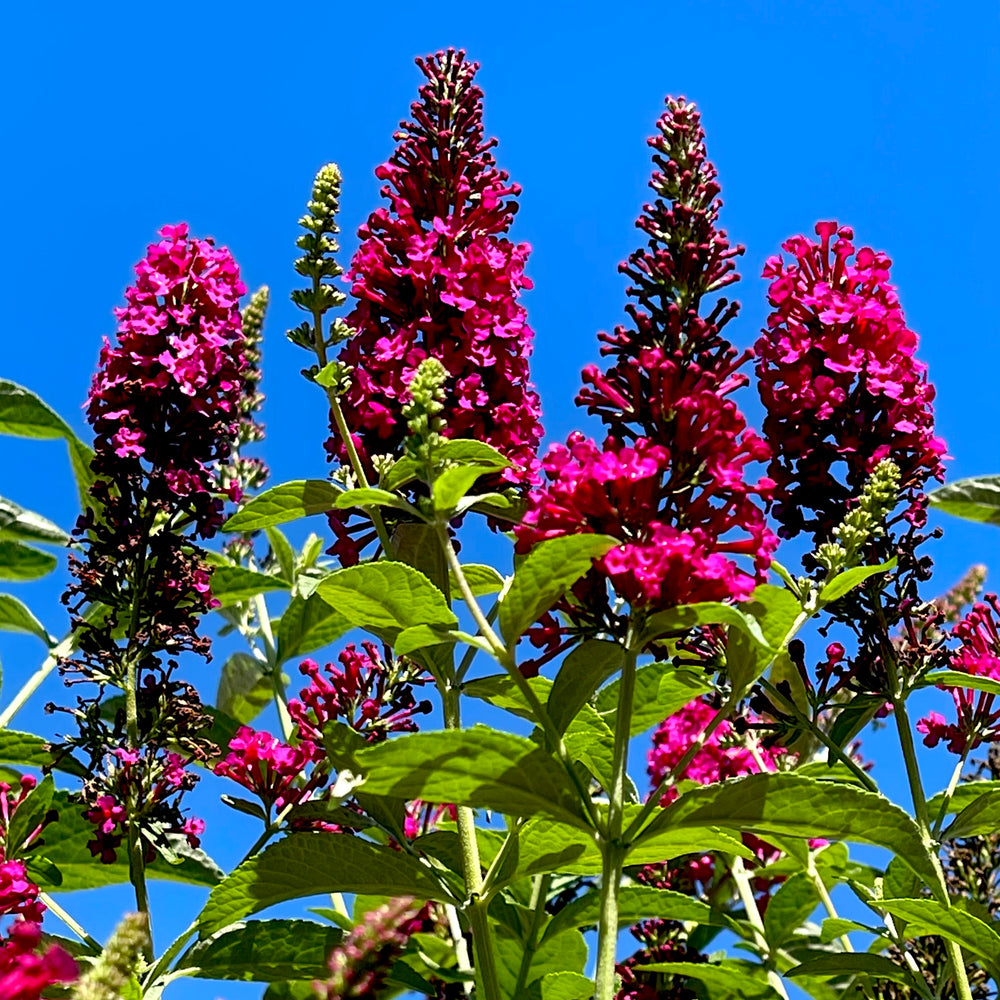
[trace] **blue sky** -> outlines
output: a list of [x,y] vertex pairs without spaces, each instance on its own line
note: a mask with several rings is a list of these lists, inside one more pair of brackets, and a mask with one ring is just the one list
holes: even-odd
[[[725,226],[747,249],[735,293],[745,306],[728,332],[741,347],[753,341],[767,311],[760,268],[783,239],[829,217],[854,226],[858,242],[889,251],[906,313],[938,389],[938,428],[950,446],[949,478],[1000,470],[1000,342],[994,273],[1000,201],[995,163],[1000,149],[998,12],[987,2],[704,2],[681,0],[672,4],[331,4],[20,4],[8,11],[0,49],[7,154],[0,165],[6,238],[0,247],[0,311],[5,327],[2,375],[36,389],[83,433],[81,403],[133,265],[162,224],[184,220],[233,249],[250,288],[267,282],[274,296],[264,344],[268,459],[275,481],[325,475],[323,401],[297,375],[304,357],[282,335],[297,319],[287,296],[294,283],[296,225],[317,167],[336,159],[346,176],[342,223],[345,264],[355,244],[353,232],[379,200],[373,168],[386,157],[420,79],[412,58],[450,44],[483,63],[487,131],[499,137],[498,161],[524,189],[514,235],[534,246],[528,269],[536,288],[525,299],[537,336],[534,370],[551,441],[583,423],[572,403],[581,366],[597,359],[596,332],[620,321],[624,285],[615,267],[637,244],[633,221],[645,197],[650,164],[645,143],[668,92],[698,101],[723,188]],[[0,439],[0,493],[70,526],[76,513],[60,446]],[[950,522],[935,555],[942,589],[976,561],[999,564],[997,530]],[[29,642],[0,636],[5,702],[35,664],[37,650]],[[61,580],[18,588],[54,632],[65,626],[55,599]],[[220,817],[205,841],[225,862],[237,859],[242,827]],[[184,984],[190,998],[259,996],[258,987]],[[112,890],[90,920],[101,937],[128,900]],[[190,919],[195,896],[168,900],[163,930]],[[756,422],[754,394],[746,391],[741,402]],[[71,902],[82,914],[95,909],[81,897]],[[928,763],[935,774],[948,766],[937,757]],[[25,721],[52,724],[29,711]]]

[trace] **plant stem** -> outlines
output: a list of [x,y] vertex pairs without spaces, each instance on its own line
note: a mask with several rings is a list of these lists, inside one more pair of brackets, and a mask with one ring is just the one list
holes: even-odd
[[[483,878],[473,811],[469,806],[457,806],[457,824],[461,847],[469,919],[472,927],[476,969],[483,985],[485,1000],[501,1000],[491,933],[486,911],[487,902],[483,897]],[[456,688],[449,686],[441,690],[446,730],[457,731],[461,729],[460,705],[460,694]]]
[[826,732],[798,708],[795,703],[786,697],[767,678],[761,677],[758,682],[772,699],[780,701],[784,710],[794,718],[796,722],[804,727],[827,748],[828,752],[847,767],[869,791],[879,792],[878,786],[868,773],[841,748],[837,746]]
[[[923,838],[928,857],[933,863],[937,877],[936,895],[946,906],[950,906],[948,888],[941,865],[936,838],[932,834],[927,803],[920,774],[912,732],[904,697],[898,695],[892,699],[894,716],[902,750],[917,822]],[[973,1000],[963,953],[959,944],[947,938],[942,938],[951,965],[958,1000]]]
[[39,898],[50,911],[54,914],[83,942],[96,954],[100,954],[103,949],[100,943],[85,931],[80,923],[74,918],[46,892],[39,892]]
[[948,814],[948,808],[970,751],[971,747],[966,747],[956,765],[944,794],[940,808],[933,827],[932,834],[935,840],[938,838],[945,819]]
[[[137,812],[137,789],[131,788],[128,795],[127,837],[130,879],[134,889],[137,909],[149,918],[150,911],[145,874],[145,855]],[[137,692],[138,656],[142,651],[129,650],[125,655],[126,667],[124,679],[126,707],[126,731],[128,748],[135,750],[140,747],[138,721]],[[152,957],[152,932],[149,924],[149,953],[146,958]]]
[[490,646],[494,656],[507,672],[530,707],[545,734],[549,749],[556,754],[577,790],[581,802],[595,827],[599,827],[599,818],[595,813],[591,796],[581,780],[570,758],[561,734],[552,721],[546,709],[484,614],[468,582],[448,534],[447,525],[438,521],[435,526],[451,574],[457,583],[459,591],[481,634]]
[[52,648],[46,658],[41,665],[19,690],[10,703],[0,714],[0,729],[7,729],[14,717],[48,676],[58,665],[59,661],[72,653],[76,648],[77,643],[75,633],[71,632]]
[[754,931],[754,936],[765,960],[768,982],[778,994],[788,1000],[788,995],[781,977],[774,968],[769,945],[766,936],[765,926],[745,868],[741,857],[733,856],[730,860],[730,871],[750,923]]
[[527,979],[536,952],[538,936],[545,914],[545,904],[551,882],[551,874],[540,874],[533,877],[530,902],[531,922],[520,964],[515,987],[512,996],[516,998],[523,995]]
[[622,838],[624,822],[625,790],[627,778],[627,763],[634,698],[637,651],[635,647],[633,631],[629,629],[621,675],[615,727],[612,774],[612,786],[609,790],[609,805],[607,835],[600,840],[602,855],[602,874],[596,982],[596,1000],[612,1000],[615,990],[620,882],[627,849]]
[[[839,916],[827,887],[815,864],[814,853],[810,850],[807,862],[807,874],[818,894],[822,903],[830,918],[839,919]],[[839,937],[845,952],[853,952],[854,950],[848,934],[844,933]]]
[[257,618],[260,637],[263,643],[266,662],[266,669],[271,680],[274,694],[274,701],[284,739],[288,741],[293,731],[293,727],[287,704],[287,693],[282,682],[280,666],[278,662],[277,650],[273,635],[269,613],[262,593],[254,597],[254,610]]

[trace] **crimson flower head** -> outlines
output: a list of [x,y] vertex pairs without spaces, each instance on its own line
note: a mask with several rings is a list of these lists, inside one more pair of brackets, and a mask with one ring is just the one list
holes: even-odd
[[[949,685],[942,686],[951,693],[956,711],[955,722],[950,722],[940,713],[933,711],[917,723],[917,728],[924,736],[924,743],[932,748],[945,739],[949,751],[961,755],[985,742],[994,742],[1000,739],[1000,704],[996,704],[996,695],[970,687]],[[1000,606],[996,595],[990,594],[981,602],[977,602],[964,619],[954,626],[952,634],[961,643],[951,656],[950,670],[1000,682]]]
[[78,979],[78,968],[72,957],[58,945],[50,945],[42,951],[42,932],[39,923],[27,920],[18,920],[8,930],[6,938],[0,937],[0,996],[12,1000],[39,1000],[54,984],[65,984]]
[[876,463],[890,457],[901,470],[901,485],[909,500],[909,517],[919,522],[923,513],[922,489],[930,477],[943,478],[944,441],[934,435],[932,403],[935,388],[927,381],[926,366],[915,358],[918,336],[907,326],[895,287],[889,282],[890,258],[868,247],[855,249],[852,230],[833,221],[816,223],[818,242],[801,235],[787,240],[781,247],[792,259],[774,256],[765,265],[764,277],[771,279],[768,298],[773,310],[757,343],[759,391],[767,413],[763,432],[774,448],[769,473],[776,483],[776,513],[784,538],[809,530],[817,541],[825,541],[843,517],[849,499],[858,495]]
[[[575,432],[564,446],[554,446],[542,462],[548,483],[533,492],[517,541],[522,552],[543,539],[584,532],[608,533],[622,542],[596,563],[599,571],[577,588],[576,597],[597,618],[606,578],[627,602],[653,611],[695,601],[745,599],[766,572],[777,541],[766,525],[763,506],[771,481],[748,482],[746,465],[769,458],[769,447],[750,429],[730,394],[748,381],[738,370],[750,355],[740,355],[721,332],[739,307],[715,294],[738,279],[734,259],[743,249],[732,246],[717,221],[721,204],[715,168],[707,158],[699,112],[685,99],[670,99],[651,140],[656,168],[650,184],[657,197],[636,222],[649,239],[619,269],[631,279],[627,310],[632,324],[600,336],[607,367],[587,366],[577,403],[602,419],[609,435],[602,446]],[[733,556],[750,557],[744,569]]]
[[[360,244],[348,274],[357,304],[345,322],[357,332],[345,344],[339,359],[352,367],[351,384],[340,401],[363,460],[386,454],[398,457],[408,429],[402,413],[407,387],[421,361],[433,354],[448,371],[446,418],[448,436],[486,441],[515,463],[503,476],[513,483],[530,481],[537,465],[536,452],[541,435],[538,397],[530,381],[528,361],[533,335],[519,296],[531,283],[523,273],[530,246],[507,239],[521,189],[496,164],[491,151],[497,140],[484,138],[481,89],[473,83],[479,64],[467,61],[463,52],[450,50],[416,61],[426,79],[411,110],[412,120],[400,124],[397,149],[376,172],[390,205],[376,209],[359,231]],[[333,437],[327,448],[342,458],[342,442]]]

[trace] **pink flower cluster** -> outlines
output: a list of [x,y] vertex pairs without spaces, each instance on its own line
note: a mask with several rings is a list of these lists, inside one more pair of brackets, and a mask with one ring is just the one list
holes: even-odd
[[793,259],[769,258],[763,276],[770,279],[768,328],[757,342],[759,391],[767,413],[763,429],[775,452],[768,472],[777,484],[775,513],[787,538],[807,529],[823,541],[844,516],[847,501],[859,493],[873,467],[884,458],[891,458],[900,468],[903,488],[911,494],[910,516],[919,519],[920,492],[929,477],[943,478],[944,441],[934,435],[932,405],[934,389],[927,379],[926,366],[914,358],[919,338],[907,327],[895,287],[889,282],[890,258],[867,247],[855,251],[852,230],[833,221],[816,224],[819,243],[800,234],[781,246]]
[[100,368],[92,383],[87,413],[95,432],[95,472],[115,475],[118,464],[146,462],[154,469],[156,481],[193,509],[201,535],[208,537],[220,523],[221,502],[214,497],[211,463],[226,458],[237,429],[240,403],[244,392],[241,320],[238,299],[245,291],[236,263],[227,248],[216,248],[211,240],[190,239],[184,223],[160,229],[161,242],[149,246],[146,257],[136,265],[136,283],[126,290],[126,306],[115,310],[119,322],[117,346],[104,341]]
[[[503,476],[511,482],[530,480],[537,463],[535,455],[541,435],[538,397],[529,380],[528,360],[533,335],[518,296],[532,285],[523,272],[530,247],[503,239],[512,222],[520,189],[496,165],[491,150],[497,140],[483,140],[482,91],[472,82],[479,65],[465,60],[464,52],[446,51],[416,62],[427,79],[411,109],[413,120],[401,123],[396,151],[377,171],[390,206],[377,209],[359,231],[360,244],[348,274],[357,305],[346,321],[358,333],[347,342],[339,359],[352,367],[351,384],[341,402],[361,455],[398,454],[407,429],[401,410],[406,400],[406,387],[420,361],[434,355],[450,374],[445,414],[448,436],[485,441],[501,451],[515,464]],[[342,458],[342,444],[333,437],[328,450]]]
[[[950,724],[941,713],[932,711],[915,726],[924,736],[924,743],[932,748],[945,739],[949,752],[963,754],[979,746],[983,741],[992,742],[1000,740],[1000,704],[996,704],[996,695],[978,689],[947,685],[942,687],[951,693],[956,709],[956,721]],[[1000,606],[996,595],[987,595],[985,601],[976,603],[971,611],[952,629],[952,634],[961,644],[951,655],[950,669],[976,677],[1000,681]]]
[[49,987],[56,984],[72,982],[78,978],[78,968],[71,956],[56,944],[40,952],[42,931],[38,923],[26,920],[17,920],[8,930],[6,938],[0,937],[0,996],[7,1000],[38,1000]]
[[[584,532],[606,533],[623,542],[597,563],[600,575],[579,587],[575,595],[598,614],[603,578],[629,603],[655,611],[689,601],[744,599],[765,574],[777,541],[766,525],[762,504],[772,484],[766,479],[754,485],[746,481],[747,464],[768,459],[770,450],[748,425],[729,395],[748,380],[737,371],[750,354],[740,356],[720,332],[738,308],[724,299],[703,300],[738,279],[733,259],[743,248],[731,246],[717,223],[721,204],[715,168],[707,159],[700,117],[692,103],[670,99],[651,140],[657,167],[650,184],[658,196],[636,223],[650,238],[620,269],[631,278],[629,313],[634,328],[619,326],[612,335],[602,334],[602,353],[612,361],[606,371],[591,365],[583,371],[584,387],[576,401],[604,420],[610,434],[602,447],[575,432],[564,446],[553,446],[542,465],[549,482],[533,493],[517,539],[520,552],[544,539]],[[739,567],[732,557],[749,556],[747,569]]]
[[431,708],[429,701],[416,702],[410,685],[424,682],[406,670],[400,675],[400,664],[396,661],[391,665],[386,663],[374,642],[364,640],[360,651],[352,642],[339,654],[340,670],[329,663],[323,669],[312,659],[303,660],[299,670],[311,679],[309,686],[301,691],[299,698],[289,702],[289,714],[298,727],[299,738],[322,753],[322,734],[324,725],[331,720],[340,719],[370,742],[378,742],[394,732],[414,732],[417,728],[412,716],[429,712]]

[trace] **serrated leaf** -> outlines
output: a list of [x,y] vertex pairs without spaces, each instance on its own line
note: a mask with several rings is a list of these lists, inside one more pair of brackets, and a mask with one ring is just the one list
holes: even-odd
[[637,838],[641,842],[647,835],[688,825],[715,826],[744,833],[804,839],[821,838],[861,842],[883,847],[895,854],[929,886],[936,885],[936,870],[924,847],[919,829],[908,814],[881,795],[850,786],[820,782],[791,773],[761,773],[691,789],[653,819]]
[[581,534],[549,539],[537,545],[517,570],[499,609],[499,624],[504,637],[511,646],[545,611],[550,609],[569,589],[591,569],[593,561],[620,543],[609,535]]
[[335,507],[336,501],[343,491],[324,480],[295,480],[270,488],[249,501],[223,524],[223,530],[229,532],[250,532],[263,529],[269,526],[293,521],[306,516],[327,512]]
[[931,506],[944,512],[964,519],[983,523],[1000,524],[1000,475],[987,475],[961,479],[938,488],[928,494]]
[[380,479],[380,486],[387,491],[394,491],[399,489],[416,478],[422,470],[416,460],[408,456],[404,456],[394,463],[390,468]]
[[415,625],[402,630],[396,637],[394,643],[394,650],[397,656],[404,656],[431,647],[447,643],[453,643],[454,639],[450,636],[451,630],[440,627],[434,627],[426,625]]
[[587,976],[573,972],[559,971],[544,975],[534,986],[538,993],[538,1000],[590,1000],[593,994],[593,982]]
[[439,732],[404,735],[360,751],[356,758],[365,775],[362,791],[410,800],[417,798],[432,802],[448,802],[496,810],[517,816],[532,816],[539,812],[588,829],[585,811],[565,770],[542,747],[529,740],[479,725],[460,732]]
[[52,640],[47,631],[41,623],[24,603],[14,596],[6,594],[0,594],[0,630],[23,633],[33,635],[40,639],[48,646],[52,646]]
[[1000,694],[1000,682],[988,676],[969,674],[961,671],[945,670],[938,670],[927,673],[923,679],[921,686],[936,685],[943,688],[964,688],[983,691],[995,695]]
[[[530,962],[524,982],[526,988],[549,974],[563,972],[575,972],[582,975],[587,959],[587,945],[581,933],[573,931],[561,935],[558,940],[539,941],[530,957]],[[525,945],[523,940],[501,924],[494,929],[493,942],[501,997],[512,998],[519,996],[516,991],[520,967],[524,957]]]
[[[630,735],[637,736],[676,712],[694,699],[713,690],[713,685],[705,673],[679,669],[669,662],[658,662],[639,668],[636,672]],[[599,691],[594,705],[613,730],[616,722],[620,684],[620,679],[616,679]]]
[[838,714],[830,730],[830,737],[836,746],[843,748],[866,725],[873,719],[875,715],[885,704],[885,699],[879,696],[862,694],[854,697]]
[[608,641],[591,639],[573,648],[563,660],[548,696],[547,705],[548,714],[559,732],[563,733],[570,722],[603,682],[623,665],[623,649],[619,644]]
[[250,599],[264,592],[290,589],[290,582],[273,575],[260,573],[241,566],[229,565],[215,565],[209,580],[213,598],[218,601],[221,607],[228,607]]
[[[1000,781],[979,780],[959,783],[953,790],[946,807],[946,814],[958,813],[971,804],[984,794],[1000,790]],[[932,819],[938,815],[945,800],[945,795],[943,791],[934,795],[928,802],[928,810]]]
[[863,924],[856,921],[844,918],[837,917],[824,919],[821,926],[820,941],[825,945],[838,938],[848,935],[852,932],[859,932],[878,936],[880,932],[878,928]]
[[408,895],[445,902],[453,901],[428,868],[402,852],[346,834],[316,833],[293,833],[274,843],[242,864],[212,891],[200,917],[199,926],[202,939],[238,920],[281,902],[324,893],[341,892]]
[[896,567],[897,559],[893,558],[884,563],[873,566],[859,566],[844,571],[825,584],[819,595],[819,600],[825,604],[830,603],[837,600],[872,576],[889,572]]
[[[478,564],[467,564],[462,566],[463,574],[474,596],[481,596],[499,592],[505,584],[506,578],[491,566]],[[457,591],[458,585],[456,580],[452,576],[450,585],[453,593]]]
[[743,1000],[780,1000],[780,994],[762,978],[764,973],[760,965],[734,960],[725,960],[719,963],[681,962],[665,962],[637,965],[633,969],[640,972],[656,972],[694,978],[710,988],[712,997],[737,997]]
[[281,576],[286,580],[294,581],[296,573],[296,556],[295,551],[286,536],[274,525],[266,527],[265,532],[273,557],[277,561]]
[[37,579],[46,575],[56,568],[58,560],[52,555],[14,540],[0,538],[0,579],[24,581]]
[[[619,891],[619,926],[623,927],[647,919],[687,921],[732,929],[736,927],[735,921],[726,914],[693,897],[680,892],[643,885],[624,885]],[[567,905],[557,912],[545,930],[545,937],[549,938],[569,927],[581,928],[598,925],[600,917],[600,892],[592,890]]]
[[293,919],[272,919],[236,923],[192,947],[178,963],[178,969],[195,969],[194,976],[200,978],[254,982],[272,982],[290,979],[324,979],[329,973],[327,962],[331,951],[342,942],[343,933],[339,928],[309,920]]
[[781,947],[800,927],[819,904],[819,896],[811,878],[804,872],[799,872],[792,875],[781,884],[771,897],[764,916],[765,936],[773,952]]
[[501,471],[502,466],[477,464],[454,466],[446,469],[435,479],[433,487],[433,504],[436,512],[446,512],[452,510],[466,495],[471,488],[480,477]]
[[445,442],[435,450],[435,459],[458,465],[479,465],[501,469],[510,467],[512,463],[497,450],[484,442],[467,439],[453,439]]
[[222,667],[215,706],[238,722],[248,725],[270,702],[274,693],[273,682],[265,673],[263,665],[248,653],[237,652],[232,654]]
[[989,836],[1000,830],[1000,790],[994,789],[982,794],[959,813],[951,824],[942,831],[940,840],[950,840],[975,836]]
[[944,937],[959,944],[966,953],[981,958],[996,970],[1000,959],[1000,924],[994,921],[987,922],[967,912],[931,899],[888,899],[875,902],[877,907],[906,921],[906,937],[933,935]]
[[53,768],[78,777],[86,777],[90,774],[83,765],[69,755],[63,755],[58,758],[50,751],[48,741],[33,734],[3,728],[0,732],[0,761],[7,763],[21,764],[41,768]]
[[383,506],[401,510],[417,517],[421,517],[419,511],[406,501],[394,493],[383,489],[369,487],[352,489],[340,493],[334,504],[335,509],[365,508],[379,506]]
[[442,594],[423,573],[399,562],[380,561],[351,567],[334,572],[321,582],[316,593],[354,626],[381,629],[403,629],[418,625],[439,625],[450,627],[458,622]]
[[332,642],[351,628],[350,622],[320,596],[314,594],[306,598],[295,594],[277,624],[276,635],[278,662],[282,663],[295,657],[307,654]]
[[921,990],[906,968],[884,956],[875,954],[838,952],[806,961],[785,973],[788,978],[798,979],[804,977],[818,977],[845,978],[856,975],[864,975],[879,979],[886,979],[908,987],[917,995],[921,995]]
[[0,497],[0,536],[28,541],[44,542],[64,546],[70,542],[71,536],[52,521],[7,499]]

